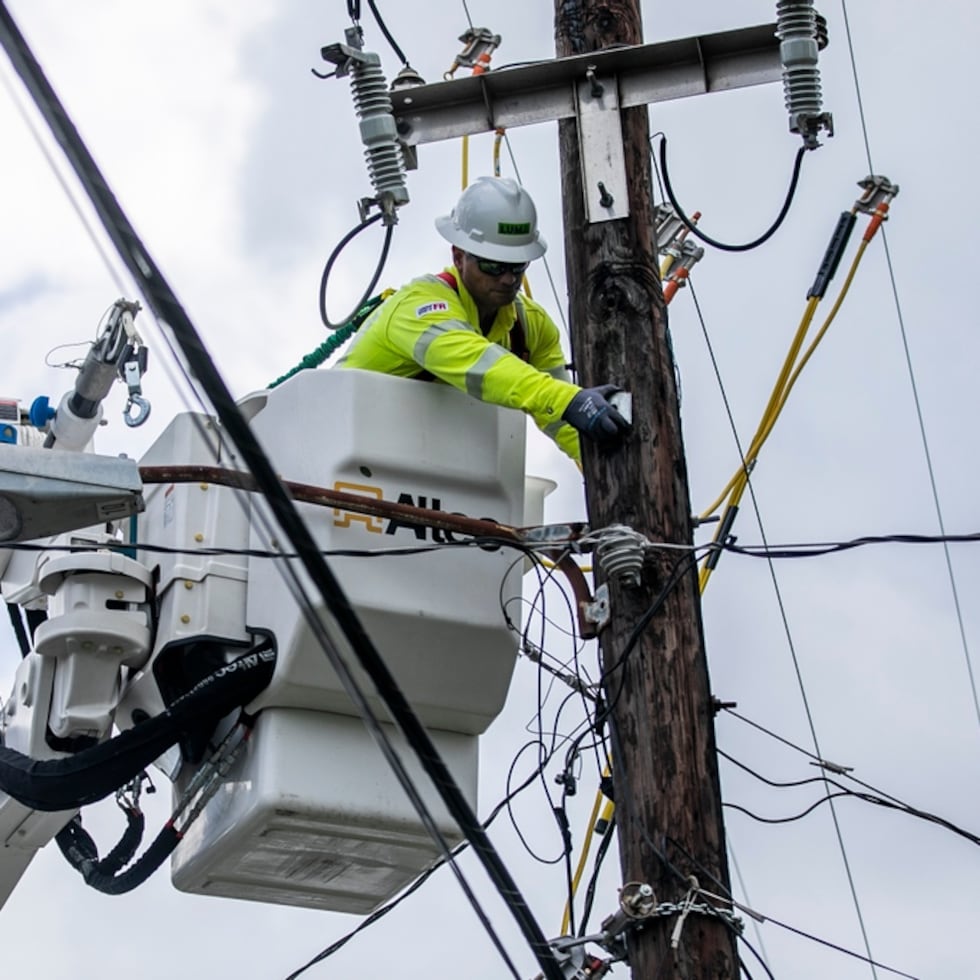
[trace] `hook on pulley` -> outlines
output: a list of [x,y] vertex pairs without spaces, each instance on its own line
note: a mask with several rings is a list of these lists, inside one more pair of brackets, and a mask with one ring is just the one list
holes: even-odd
[[[151,410],[151,406],[148,400],[139,395],[131,395],[128,399],[124,408],[123,413],[125,424],[130,427],[137,427],[143,424],[149,416]],[[135,409],[136,414],[132,414]]]
[[125,424],[130,427],[137,427],[143,424],[149,416],[151,408],[149,401],[142,396],[141,383],[142,376],[146,369],[147,359],[147,349],[143,347],[135,348],[131,344],[127,355],[121,366],[121,374],[127,386],[129,394],[123,413]]

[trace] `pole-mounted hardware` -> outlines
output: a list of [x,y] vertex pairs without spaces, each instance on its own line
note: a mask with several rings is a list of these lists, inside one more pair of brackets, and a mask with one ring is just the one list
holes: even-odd
[[[619,908],[602,922],[600,932],[586,936],[563,936],[553,940],[549,943],[557,961],[565,972],[566,980],[591,980],[607,975],[614,963],[628,960],[627,939],[629,932],[642,926],[645,921],[659,912],[654,891],[648,883],[628,882],[620,889]],[[598,945],[611,956],[607,960],[586,952],[584,947],[588,944]]]
[[862,195],[855,201],[854,210],[872,215],[884,205],[888,205],[899,192],[899,185],[893,183],[885,176],[872,174],[859,181],[858,185],[863,191]]
[[640,585],[645,550],[651,544],[645,536],[625,525],[615,524],[592,533],[595,543],[594,550],[598,563],[608,577],[618,580],[622,585]]
[[601,77],[596,64],[586,64],[584,75],[575,85],[575,112],[579,139],[582,173],[582,186],[585,190],[585,213],[590,223],[594,223],[627,217],[629,213],[629,198],[623,139],[618,80],[615,75]]
[[491,55],[501,43],[501,35],[495,34],[487,28],[476,28],[470,27],[457,39],[464,44],[463,50],[455,57],[452,66],[442,75],[445,80],[451,79],[458,68],[467,67],[478,73],[488,70]]
[[375,192],[375,198],[363,198],[357,203],[361,220],[365,222],[373,205],[383,212],[383,223],[388,226],[397,223],[396,208],[409,202],[405,178],[405,168],[392,109],[392,99],[377,54],[363,51],[360,32],[356,27],[345,30],[346,44],[336,43],[323,47],[320,52],[324,60],[336,65],[336,77],[350,75],[352,92],[362,141],[366,148],[365,153],[369,177]]
[[801,134],[807,149],[815,149],[819,144],[817,140],[820,130],[826,130],[829,137],[833,135],[833,119],[831,114],[822,110],[822,95],[818,62],[818,52],[827,42],[825,22],[814,10],[812,0],[777,0],[777,16],[776,35],[780,40],[780,59],[783,66],[783,80],[785,103],[789,116],[789,131]]

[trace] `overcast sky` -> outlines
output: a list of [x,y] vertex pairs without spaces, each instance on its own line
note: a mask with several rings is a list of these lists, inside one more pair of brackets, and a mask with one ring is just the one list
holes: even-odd
[[[356,222],[356,201],[370,192],[347,81],[314,79],[321,46],[344,38],[345,2],[145,2],[18,0],[8,5],[126,211],[203,335],[229,386],[238,396],[264,386],[325,339],[315,303],[321,268],[334,245]],[[767,539],[776,544],[939,530],[899,316],[900,309],[947,532],[976,532],[975,420],[980,414],[973,244],[980,203],[971,165],[976,149],[973,64],[978,17],[968,0],[947,0],[928,9],[910,0],[864,0],[847,5],[874,169],[902,186],[886,229],[899,308],[881,237],[873,241],[839,316],[804,374],[761,457],[753,480]],[[765,561],[724,557],[704,594],[704,620],[713,692],[744,716],[812,752],[796,661],[823,755],[895,797],[977,833],[980,729],[966,661],[980,641],[978,546],[955,544],[948,551],[962,608],[962,638],[942,547],[890,544],[774,565],[787,627]],[[356,917],[186,895],[173,890],[165,868],[128,897],[107,898],[88,890],[52,845],[39,856],[0,915],[0,945],[7,974],[48,980],[126,973],[144,978],[283,977],[356,924]],[[830,44],[821,59],[826,108],[834,113],[836,135],[804,160],[800,190],[785,225],[767,246],[738,256],[709,250],[692,277],[742,445],[750,438],[786,352],[830,232],[869,169],[840,2],[826,0]],[[110,274],[5,89],[0,94],[4,178],[0,192],[0,329],[8,341],[0,396],[61,398],[73,376],[49,366],[78,353],[51,349],[92,339],[102,312],[130,284]],[[958,980],[975,974],[977,848],[939,826],[853,799],[836,801],[840,828],[871,951],[881,963],[928,980]],[[667,132],[673,185],[686,209],[703,211],[703,230],[728,242],[748,241],[768,225],[782,201],[798,140],[788,132],[779,84],[656,106],[651,129]],[[728,809],[727,833],[741,875],[740,898],[764,914],[861,954],[864,943],[830,810],[824,804],[802,820],[770,826]],[[507,973],[451,877],[443,870],[417,895],[309,976],[499,978]],[[694,510],[713,501],[739,460],[690,289],[670,306]],[[381,285],[396,286],[449,260],[431,219],[449,210],[460,188],[460,147],[455,143],[422,147]],[[534,294],[559,319],[565,296],[556,128],[550,123],[509,134],[520,176],[537,201],[557,298],[540,262],[531,269]],[[432,82],[450,66],[468,19],[460,1],[378,2],[387,24],[414,67]],[[122,425],[123,390],[110,397],[98,449],[139,456],[186,401],[164,370],[169,355],[144,315],[152,365],[144,386],[154,414],[138,431]],[[468,0],[472,19],[504,36],[493,65],[553,58],[553,11],[550,3]],[[507,771],[534,713],[535,669],[521,661],[506,709],[482,742],[480,814],[504,796]],[[745,933],[779,979],[868,978],[871,967],[767,923]],[[774,2],[662,4],[642,3],[646,40],[664,40],[773,21]],[[548,936],[558,933],[564,899],[562,868],[534,862],[503,817],[492,834]],[[718,747],[773,781],[813,777],[807,758],[728,714],[717,718]],[[721,759],[723,799],[771,819],[799,814],[823,794],[819,786],[773,789]],[[582,488],[574,466],[532,432],[527,469],[559,482],[545,515],[552,522],[583,518]],[[381,242],[374,228],[346,252],[330,301],[332,313],[348,309],[366,285]],[[475,863],[462,861],[524,976],[538,968]],[[541,789],[531,789],[517,808],[521,827],[542,854],[558,853],[553,821]],[[401,67],[364,4],[365,48],[379,52],[389,78]],[[611,853],[592,923],[616,906],[617,858]],[[578,845],[595,789],[588,770],[570,817]],[[491,172],[491,136],[470,143],[470,177]],[[747,499],[735,531],[743,545],[761,540]],[[120,827],[110,807],[93,825],[107,849]],[[11,636],[1,650],[5,693],[18,656]],[[817,319],[828,311],[855,248],[853,243]],[[4,58],[0,72],[23,106],[28,102]],[[310,438],[314,420],[301,420],[296,438]],[[555,626],[548,639],[559,654],[564,642]],[[746,954],[754,978],[765,974]]]

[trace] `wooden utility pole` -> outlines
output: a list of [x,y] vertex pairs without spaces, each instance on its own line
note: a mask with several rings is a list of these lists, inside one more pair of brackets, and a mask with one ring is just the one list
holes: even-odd
[[[634,428],[629,443],[608,455],[583,445],[589,523],[595,531],[614,524],[627,525],[653,542],[692,543],[692,524],[674,368],[660,281],[651,196],[651,170],[647,107],[619,109],[628,201],[616,200],[608,177],[601,187],[587,182],[596,174],[583,167],[583,116],[559,121],[566,263],[574,361],[581,386],[615,382],[632,393]],[[610,580],[610,620],[600,636],[611,713],[608,726],[613,749],[613,782],[623,881],[650,884],[658,903],[680,903],[689,889],[685,877],[693,875],[707,891],[727,892],[729,883],[710,695],[695,567],[689,566],[644,630],[622,666],[618,666],[630,635],[673,574],[681,552],[648,551],[639,586],[626,586]],[[629,938],[629,960],[634,980],[720,980],[738,977],[738,962],[732,930],[718,917],[692,913],[686,917],[676,950],[670,946],[677,915],[658,916]],[[563,57],[643,42],[638,0],[555,0],[557,55]],[[591,91],[597,100],[612,96],[596,78]],[[626,215],[601,221],[603,211]]]

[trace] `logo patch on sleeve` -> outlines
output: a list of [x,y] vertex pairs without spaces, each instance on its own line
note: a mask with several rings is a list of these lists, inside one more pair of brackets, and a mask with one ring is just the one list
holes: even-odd
[[416,309],[416,317],[420,318],[432,313],[441,312],[446,312],[450,309],[448,303],[444,301],[434,301],[421,306]]

